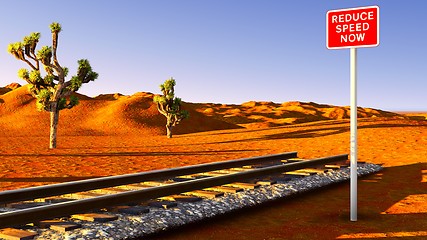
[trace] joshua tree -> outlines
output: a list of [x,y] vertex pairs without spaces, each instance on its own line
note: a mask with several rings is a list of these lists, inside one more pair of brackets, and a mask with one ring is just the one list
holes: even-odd
[[181,99],[174,96],[174,87],[176,84],[175,80],[172,77],[159,86],[160,88],[163,94],[164,95],[156,95],[153,100],[157,105],[158,111],[167,118],[166,130],[167,128],[167,137],[172,139],[172,127],[177,125],[182,120],[189,117],[189,113],[185,110],[181,110]]
[[[98,76],[97,72],[93,72],[88,60],[84,59],[78,60],[78,68],[76,76],[72,76],[70,80],[64,81],[68,73],[68,68],[61,66],[58,61],[57,56],[58,35],[61,30],[61,24],[53,22],[50,26],[52,37],[52,46],[43,46],[36,54],[35,50],[41,34],[37,32],[32,33],[28,36],[24,37],[23,41],[9,44],[8,48],[8,52],[14,56],[19,60],[23,61],[31,67],[31,71],[24,69],[18,70],[18,76],[29,83],[29,91],[36,99],[36,106],[39,111],[46,111],[50,112],[50,148],[56,148],[57,129],[59,117],[59,111],[63,109],[70,109],[78,104],[78,98],[70,95],[80,89],[83,83],[87,83],[95,80]],[[40,71],[40,65],[43,65],[45,73],[43,78]]]

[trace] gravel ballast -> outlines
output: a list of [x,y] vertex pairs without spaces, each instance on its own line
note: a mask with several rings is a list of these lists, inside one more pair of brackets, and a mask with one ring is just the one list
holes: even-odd
[[[169,209],[164,209],[149,207],[150,212],[139,215],[133,215],[114,213],[114,215],[119,216],[118,220],[105,223],[92,222],[72,220],[81,224],[81,228],[62,233],[49,229],[31,229],[39,233],[34,239],[82,240],[85,239],[130,239],[149,235],[199,221],[244,208],[261,204],[270,201],[291,196],[300,193],[320,188],[335,183],[346,181],[350,179],[350,168],[345,168],[330,172],[318,174],[284,182],[279,182],[273,185],[264,185],[259,188],[231,194],[225,194],[224,196],[213,199],[205,199],[201,201],[192,203],[179,202],[177,207]],[[366,163],[367,164],[358,164],[358,175],[361,176],[371,174],[379,171],[383,168],[378,165]]]

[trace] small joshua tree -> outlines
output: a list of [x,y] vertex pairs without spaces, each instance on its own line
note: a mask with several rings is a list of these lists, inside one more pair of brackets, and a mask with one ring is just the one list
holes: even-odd
[[[40,37],[40,33],[36,32],[24,37],[23,41],[9,44],[8,48],[8,52],[14,56],[19,60],[23,61],[29,65],[32,70],[22,69],[18,70],[18,76],[29,83],[29,91],[36,99],[36,105],[39,111],[46,111],[50,112],[50,148],[56,148],[57,129],[59,117],[59,111],[63,109],[70,109],[78,104],[78,99],[70,94],[79,90],[83,83],[87,83],[98,78],[98,74],[93,72],[88,60],[84,59],[78,60],[78,68],[76,76],[72,76],[69,81],[64,81],[68,73],[68,68],[61,66],[58,61],[57,56],[58,35],[61,30],[61,25],[55,22],[50,25],[52,36],[52,47],[48,46],[43,46],[36,54],[35,50]],[[40,65],[43,65],[45,73],[44,77],[41,76]]]
[[166,126],[167,132],[167,137],[172,139],[172,127],[178,124],[184,119],[189,117],[189,113],[185,110],[181,110],[181,99],[174,96],[174,87],[176,84],[175,80],[172,77],[159,86],[160,88],[163,94],[164,95],[156,95],[153,100],[157,105],[158,111],[162,114],[167,118],[167,122]]

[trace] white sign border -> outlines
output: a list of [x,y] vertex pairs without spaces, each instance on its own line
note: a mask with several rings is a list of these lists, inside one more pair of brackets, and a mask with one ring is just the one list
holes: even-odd
[[[371,5],[373,6],[368,6],[352,8],[340,9],[331,10],[327,11],[326,16],[326,45],[327,49],[343,49],[356,48],[371,47],[375,47],[379,46],[380,40],[379,36],[380,36],[379,32],[380,26],[380,20],[379,22],[380,17],[380,13],[379,6],[375,5]],[[367,9],[369,8],[376,8],[377,10],[377,42],[376,44],[364,45],[353,46],[335,47],[329,47],[328,44],[328,31],[329,27],[328,20],[329,13],[336,12],[347,11],[356,10]]]

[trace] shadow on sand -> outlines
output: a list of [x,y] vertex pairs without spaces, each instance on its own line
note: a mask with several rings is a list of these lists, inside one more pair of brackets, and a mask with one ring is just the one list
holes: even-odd
[[198,155],[213,155],[234,153],[241,152],[247,152],[256,151],[259,149],[252,149],[250,150],[218,150],[196,151],[185,151],[187,152],[182,151],[168,152],[112,152],[90,153],[81,153],[75,154],[71,153],[61,154],[63,153],[40,154],[34,153],[12,154],[0,154],[0,157],[113,157],[117,156],[120,157],[143,156],[172,156],[179,155],[177,156],[184,155],[184,156],[191,155],[189,156]]
[[[329,127],[312,129],[308,129],[293,131],[286,132],[274,134],[268,134],[261,137],[251,138],[239,140],[231,140],[227,141],[206,143],[207,144],[221,144],[241,142],[247,142],[263,140],[291,139],[304,138],[314,138],[327,136],[339,134],[351,131],[350,130],[349,126],[340,126],[338,127]],[[358,126],[359,130],[363,129],[380,128],[390,128],[403,127],[407,128],[410,127],[415,128],[420,126],[408,124],[371,124],[373,125]],[[247,130],[250,131],[257,131],[255,130]],[[280,128],[285,128],[283,127],[277,127]]]

